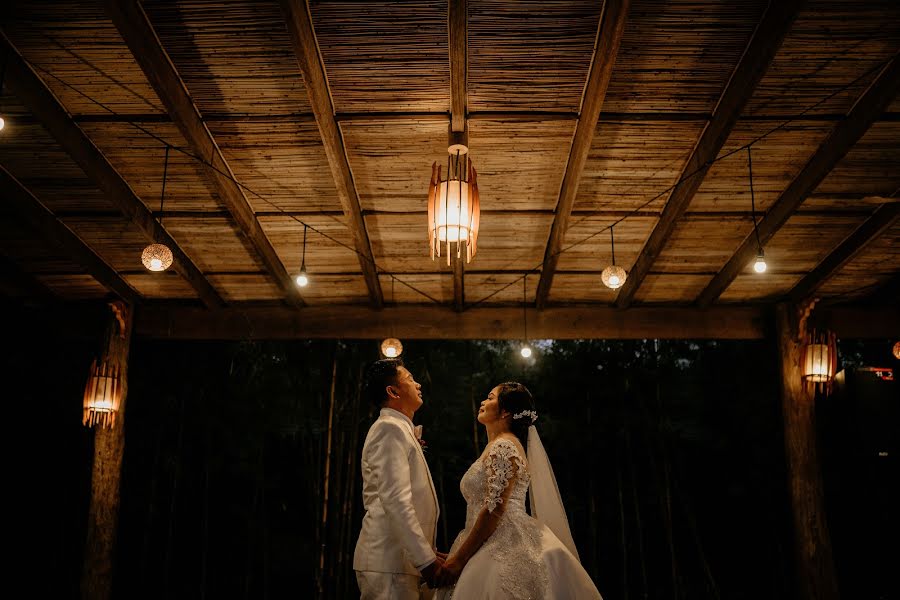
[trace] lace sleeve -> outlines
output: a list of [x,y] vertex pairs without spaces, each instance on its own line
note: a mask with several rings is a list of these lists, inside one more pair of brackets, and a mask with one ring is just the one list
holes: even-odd
[[522,462],[522,458],[515,444],[509,440],[501,439],[493,444],[485,459],[485,467],[487,474],[487,483],[483,505],[487,507],[488,512],[492,513],[498,504],[503,503],[503,497],[506,491],[514,482]]

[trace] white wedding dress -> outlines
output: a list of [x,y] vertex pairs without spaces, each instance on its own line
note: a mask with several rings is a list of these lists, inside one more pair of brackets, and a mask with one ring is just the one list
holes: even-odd
[[512,441],[501,438],[489,446],[484,456],[472,464],[461,480],[460,488],[467,503],[466,525],[452,546],[450,556],[454,554],[469,533],[483,507],[491,511],[504,501],[501,496],[508,485],[513,486],[498,527],[466,565],[454,587],[438,590],[436,600],[538,600],[601,599],[600,594],[577,558],[544,523],[526,513],[525,501],[531,479],[526,460]]

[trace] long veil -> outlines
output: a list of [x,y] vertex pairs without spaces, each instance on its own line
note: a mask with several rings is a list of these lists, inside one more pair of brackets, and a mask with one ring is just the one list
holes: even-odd
[[531,425],[528,430],[527,449],[527,457],[531,480],[529,492],[531,510],[532,516],[544,523],[570,551],[576,558],[580,560],[569,526],[567,517],[558,488],[557,482],[548,457],[535,427]]

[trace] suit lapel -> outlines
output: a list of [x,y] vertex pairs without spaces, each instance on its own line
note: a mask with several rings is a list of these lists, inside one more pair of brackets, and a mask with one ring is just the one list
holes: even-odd
[[[425,468],[426,475],[427,475],[435,509],[436,521],[439,514],[439,506],[437,498],[436,491],[427,461],[422,447],[415,435],[409,423],[404,419],[397,419],[401,421],[408,436],[416,448],[418,454]],[[396,419],[397,417],[389,416]],[[435,532],[436,530],[436,523],[435,525]]]

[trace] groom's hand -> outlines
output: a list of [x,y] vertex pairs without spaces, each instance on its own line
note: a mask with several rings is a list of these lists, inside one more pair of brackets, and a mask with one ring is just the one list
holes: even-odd
[[430,588],[438,587],[435,582],[443,576],[442,575],[444,560],[440,555],[437,555],[435,561],[421,570],[420,572],[425,581]]

